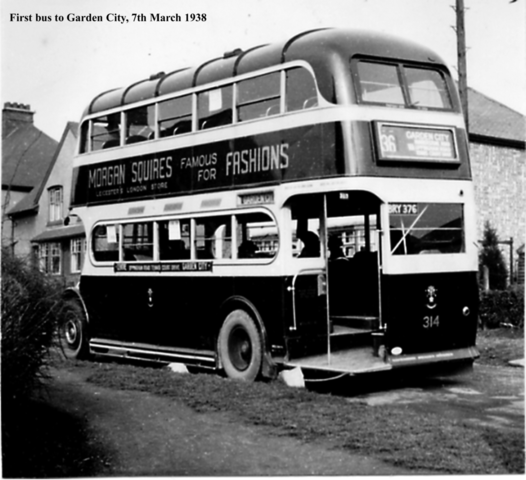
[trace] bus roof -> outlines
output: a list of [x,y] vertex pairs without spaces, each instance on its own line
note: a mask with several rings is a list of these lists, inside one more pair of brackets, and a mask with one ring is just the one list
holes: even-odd
[[341,74],[348,75],[348,60],[352,57],[360,55],[388,59],[403,59],[421,63],[444,65],[443,60],[433,51],[416,43],[376,32],[335,29],[320,29],[303,32],[285,41],[272,44],[259,46],[243,51],[239,49],[225,53],[223,57],[210,60],[198,66],[176,70],[167,74],[161,73],[128,86],[107,91],[94,98],[85,111],[83,116],[122,106],[130,105],[148,99],[248,73],[295,60],[303,60],[309,63],[314,70],[321,93],[328,101],[333,101],[335,96],[335,85],[334,78]]

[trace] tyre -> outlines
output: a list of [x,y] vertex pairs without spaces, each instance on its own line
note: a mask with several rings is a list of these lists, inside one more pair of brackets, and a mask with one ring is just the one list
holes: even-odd
[[61,313],[59,328],[59,337],[61,349],[66,357],[72,359],[86,359],[89,355],[89,349],[87,331],[87,323],[84,311],[78,301],[72,299],[65,301]]
[[252,317],[245,310],[233,310],[226,318],[221,328],[218,339],[218,352],[223,369],[225,373],[229,378],[247,381],[252,381],[256,379],[260,372],[262,363],[262,345],[260,333]]

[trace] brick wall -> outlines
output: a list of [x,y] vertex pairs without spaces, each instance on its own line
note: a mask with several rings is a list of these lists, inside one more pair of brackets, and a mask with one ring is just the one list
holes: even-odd
[[[516,250],[526,241],[526,151],[521,149],[509,148],[476,143],[470,143],[470,152],[478,215],[477,222],[478,238],[481,240],[485,221],[489,220],[501,240],[507,240],[512,236],[514,243],[513,251],[514,261],[518,258]],[[502,250],[507,263],[509,258],[509,246],[503,245]],[[517,265],[513,265],[515,270]]]

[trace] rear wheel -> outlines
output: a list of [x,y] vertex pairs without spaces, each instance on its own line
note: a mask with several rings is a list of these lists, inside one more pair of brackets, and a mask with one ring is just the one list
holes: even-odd
[[245,310],[233,310],[226,318],[219,333],[218,344],[218,352],[224,371],[229,378],[251,381],[255,380],[260,372],[262,361],[262,345],[260,333],[252,317]]
[[89,355],[89,348],[87,334],[87,323],[84,311],[79,302],[74,299],[66,300],[62,309],[59,328],[59,338],[61,347],[64,354],[67,358],[76,359],[86,359]]

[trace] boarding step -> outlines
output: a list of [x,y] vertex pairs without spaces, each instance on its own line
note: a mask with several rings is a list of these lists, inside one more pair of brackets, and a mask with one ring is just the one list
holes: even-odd
[[380,324],[379,321],[379,317],[375,316],[331,316],[331,322],[335,325],[340,325],[352,328],[359,329],[363,329],[372,331],[378,329]]
[[360,346],[367,346],[372,345],[371,335],[371,331],[366,329],[356,328],[335,324],[333,324],[332,330],[330,336],[330,340],[331,350],[335,351]]
[[336,351],[358,347],[363,347],[372,349],[373,345],[372,332],[369,330],[350,327],[339,325],[333,325],[328,340],[327,334],[309,335],[287,339],[288,349],[290,358],[295,358],[320,354],[327,352],[330,342],[330,351]]

